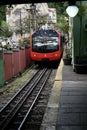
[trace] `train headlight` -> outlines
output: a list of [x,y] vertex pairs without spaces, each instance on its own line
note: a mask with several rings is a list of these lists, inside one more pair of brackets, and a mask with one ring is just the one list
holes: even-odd
[[57,56],[57,54],[54,55]]
[[34,54],[34,57],[39,56],[38,54]]

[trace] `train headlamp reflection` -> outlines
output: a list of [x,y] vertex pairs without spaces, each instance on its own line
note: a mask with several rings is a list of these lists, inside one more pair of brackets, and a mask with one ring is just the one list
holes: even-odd
[[52,56],[56,57],[58,55],[56,54],[52,54]]

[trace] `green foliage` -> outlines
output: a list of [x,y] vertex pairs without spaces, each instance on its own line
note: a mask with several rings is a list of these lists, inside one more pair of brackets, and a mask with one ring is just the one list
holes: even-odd
[[1,27],[1,23],[3,19],[5,22],[6,18],[6,5],[2,5],[4,6],[0,6],[0,25]]
[[12,31],[11,31],[9,26],[6,22],[6,5],[2,5],[4,6],[0,6],[0,36],[8,37],[12,36]]
[[87,14],[87,6],[83,5],[80,5],[79,8],[78,16],[83,16],[81,15]]
[[15,28],[15,33],[17,34],[21,34],[21,28],[17,28],[16,30]]
[[49,8],[56,8],[57,20],[57,24],[55,24],[55,28],[59,28],[57,29],[64,32],[64,33],[68,33],[69,29],[68,20],[67,22],[68,16],[66,13],[66,8],[68,4],[68,2],[54,2],[52,3],[48,3]]
[[68,49],[64,48],[63,54],[63,58],[71,58],[71,54],[70,49]]
[[48,7],[51,8],[56,8],[57,20],[59,21],[60,18],[61,20],[61,16],[67,16],[66,11],[65,11],[68,4],[67,2],[51,2],[53,3],[48,3]]
[[20,46],[25,47],[29,47],[30,41],[29,37],[24,37],[26,38],[21,38],[19,41],[19,45],[17,46],[22,47]]
[[69,29],[69,26],[67,20],[64,19],[64,15],[63,17],[62,15],[60,21],[53,27],[60,29],[58,30],[65,32],[63,33],[68,33]]
[[1,22],[1,27],[0,32],[1,36],[8,37],[12,36],[13,33],[9,28],[8,24],[4,21]]

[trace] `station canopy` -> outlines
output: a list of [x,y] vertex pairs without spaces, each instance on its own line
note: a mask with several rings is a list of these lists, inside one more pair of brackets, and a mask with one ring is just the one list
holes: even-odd
[[[69,0],[54,0],[56,1],[52,0],[0,0],[0,5],[5,5],[18,4],[22,4],[27,3],[25,4],[30,3],[41,3],[44,2],[42,3],[47,2],[45,3],[52,2],[60,2],[71,1]],[[72,0],[72,2],[76,1],[77,0]]]

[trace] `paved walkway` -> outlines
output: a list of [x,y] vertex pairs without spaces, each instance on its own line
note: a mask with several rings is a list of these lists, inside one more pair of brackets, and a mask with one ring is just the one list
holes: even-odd
[[56,75],[55,80],[55,81],[50,98],[48,104],[46,112],[43,119],[42,125],[40,130],[87,130],[87,74],[78,74],[74,72],[73,71],[72,65],[68,66],[66,66],[64,65],[62,59]]
[[58,113],[57,130],[87,130],[87,74],[77,74],[74,72],[73,71],[72,66],[64,66],[63,69],[62,78],[63,82],[62,80],[62,86],[60,98],[59,105]]

